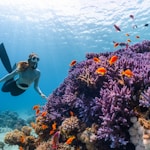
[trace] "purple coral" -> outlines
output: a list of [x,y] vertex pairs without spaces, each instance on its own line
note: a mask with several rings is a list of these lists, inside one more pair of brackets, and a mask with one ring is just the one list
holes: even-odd
[[[94,123],[98,124],[99,128],[97,133],[97,137],[100,142],[105,141],[110,144],[110,148],[122,147],[123,145],[124,149],[129,141],[129,137],[128,130],[131,125],[130,118],[135,115],[133,111],[135,107],[140,105],[149,107],[149,103],[150,98],[148,86],[150,85],[150,62],[149,64],[150,56],[150,41],[143,41],[142,43],[138,43],[126,49],[119,49],[118,51],[106,53],[94,54],[87,54],[86,57],[87,59],[73,66],[69,71],[69,75],[59,87],[49,96],[48,101],[43,110],[47,110],[49,114],[46,119],[54,119],[60,121],[62,121],[69,116],[69,110],[73,111],[78,118],[88,126],[92,125]],[[95,70],[100,67],[103,67],[107,69],[107,73],[103,76],[95,73]],[[133,72],[134,76],[132,77],[123,76],[121,72],[127,69],[129,69]],[[117,55],[119,59],[118,59],[116,63],[110,66],[108,61],[113,55]],[[93,57],[97,57],[101,60],[100,63],[96,63],[93,61]],[[143,98],[146,104],[141,103]],[[141,100],[141,93],[143,97]]]

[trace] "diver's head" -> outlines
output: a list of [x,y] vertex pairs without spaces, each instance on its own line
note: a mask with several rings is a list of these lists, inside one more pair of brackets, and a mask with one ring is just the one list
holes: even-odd
[[40,60],[37,54],[33,53],[32,52],[29,56],[28,61],[32,69],[36,69],[37,67],[39,59]]

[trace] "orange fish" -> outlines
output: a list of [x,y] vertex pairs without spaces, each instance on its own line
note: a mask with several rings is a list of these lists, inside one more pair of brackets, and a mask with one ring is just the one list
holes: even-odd
[[137,35],[136,38],[140,38],[141,37]]
[[49,134],[51,135],[54,134],[55,130],[56,132],[57,126],[55,125],[57,125],[55,121],[52,125],[52,131],[51,129]]
[[130,43],[132,41],[129,39],[126,41]]
[[75,138],[75,136],[70,136],[72,137],[69,137],[65,143],[69,145],[70,145]]
[[108,71],[103,67],[101,67],[97,69],[96,72],[97,74],[106,75],[104,74]]
[[130,36],[128,33],[124,35],[129,36]]
[[49,134],[51,135],[55,133],[55,130],[50,130]]
[[74,116],[74,112],[70,111],[69,114],[70,112],[70,116]]
[[35,129],[36,125],[34,122],[31,122],[30,124],[33,129]]
[[34,105],[33,108],[33,110],[36,110],[40,108],[40,105]]
[[115,42],[114,45],[115,48],[119,46],[119,43],[117,42]]
[[56,125],[57,125],[55,121],[52,125],[52,129],[55,130],[56,130]]
[[42,124],[42,129],[44,130],[48,128],[48,126],[44,124]]
[[134,74],[133,73],[130,69],[126,69],[128,70],[122,71],[122,75],[124,75],[130,78],[131,76],[132,78]]
[[100,61],[100,59],[96,57],[93,58],[94,62],[99,63]]
[[36,115],[37,115],[41,112],[40,111],[38,108],[36,111]]
[[77,61],[75,60],[73,60],[70,64],[71,67],[75,65]]
[[44,117],[47,115],[47,111],[43,111],[45,112],[42,112],[41,116]]
[[113,64],[118,60],[118,56],[115,55],[111,57],[109,61],[109,64],[112,65]]
[[23,143],[25,142],[25,137],[23,136],[20,137],[20,142]]
[[23,150],[23,147],[21,146],[19,146],[19,150]]

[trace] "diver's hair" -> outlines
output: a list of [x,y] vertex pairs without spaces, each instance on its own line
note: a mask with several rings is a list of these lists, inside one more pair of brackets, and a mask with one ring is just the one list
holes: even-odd
[[29,64],[27,61],[21,61],[17,63],[17,70],[21,72],[22,71],[24,71],[28,68]]

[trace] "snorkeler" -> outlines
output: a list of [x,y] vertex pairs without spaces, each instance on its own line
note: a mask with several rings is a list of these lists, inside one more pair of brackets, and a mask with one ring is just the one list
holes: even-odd
[[[47,97],[43,94],[38,85],[38,84],[40,77],[40,70],[37,69],[38,61],[39,61],[39,57],[34,53],[30,54],[28,60],[26,61],[22,61],[18,63],[14,70],[11,66],[10,61],[7,54],[4,45],[2,44],[4,43],[0,44],[0,57],[3,64],[6,69],[9,73],[0,79],[0,83],[1,82],[5,81],[4,85],[3,85],[1,90],[4,92],[10,92],[12,96],[17,96],[25,92],[32,83],[34,82],[34,88],[39,95],[43,98],[47,99]],[[18,75],[18,78],[15,77]]]

